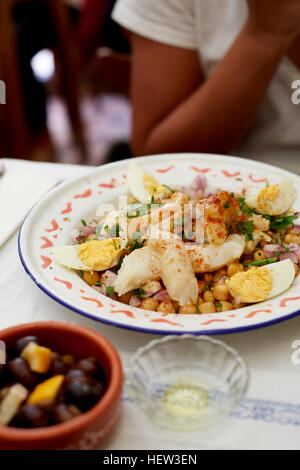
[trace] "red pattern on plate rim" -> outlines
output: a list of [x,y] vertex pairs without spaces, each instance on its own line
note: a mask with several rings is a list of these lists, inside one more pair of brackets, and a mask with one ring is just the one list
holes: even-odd
[[39,248],[44,249],[45,249],[53,247],[53,243],[46,237],[40,237],[44,242],[44,244]]
[[159,169],[155,170],[156,172],[164,174],[170,171],[176,167],[173,165],[170,166],[164,169]]
[[72,289],[72,283],[68,281],[63,280],[56,277],[52,278],[54,279],[54,281],[64,284],[69,290]]
[[59,225],[56,220],[52,220],[51,223],[51,228],[45,229],[46,232],[49,233],[56,231],[59,229]]
[[127,310],[115,310],[117,311],[110,310],[110,313],[113,314],[124,314],[128,317],[131,318],[135,318],[134,314],[131,311]]
[[181,327],[184,326],[178,323],[173,322],[169,320],[163,319],[153,319],[149,321],[152,323],[165,323],[169,324],[173,326],[177,326]]
[[47,269],[52,263],[52,259],[51,259],[48,257],[42,255],[40,256],[43,262],[42,266],[41,264],[42,269]]
[[258,314],[261,313],[272,313],[272,311],[268,309],[263,309],[265,310],[258,310],[250,312],[245,318],[252,318]]
[[189,168],[196,172],[205,174],[206,173],[210,172],[211,170],[212,169],[208,168],[201,169],[197,167],[193,166],[192,166]]
[[222,172],[224,175],[225,176],[229,178],[237,177],[241,175],[241,172],[240,171],[233,173],[231,173],[226,170],[222,170]]
[[300,297],[289,297],[291,298],[286,298],[281,301],[280,303],[280,307],[286,307],[286,303],[292,301],[300,300]]
[[86,296],[81,296],[82,299],[86,301],[93,302],[95,303],[97,308],[102,308],[103,306],[103,304],[98,300],[94,298],[84,297]]
[[225,322],[228,320],[224,319],[213,319],[209,320],[206,322],[199,324],[204,326],[209,325],[216,322]]
[[116,178],[111,178],[110,183],[102,183],[98,185],[99,187],[104,188],[111,189],[116,187],[117,183],[117,182]]
[[78,194],[74,195],[74,199],[87,198],[91,196],[92,195],[92,191],[93,190],[89,189],[87,190],[83,193],[82,194]]
[[263,182],[267,183],[268,180],[266,178],[260,179],[255,179],[252,174],[249,174],[248,178],[254,183],[263,183]]
[[66,204],[66,208],[62,211],[61,212],[62,215],[67,214],[71,212],[72,212],[72,204],[73,203],[69,202]]

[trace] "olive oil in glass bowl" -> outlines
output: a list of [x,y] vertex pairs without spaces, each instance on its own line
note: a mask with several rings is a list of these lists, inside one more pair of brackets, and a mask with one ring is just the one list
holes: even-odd
[[125,391],[130,399],[140,407],[150,419],[163,426],[178,430],[192,431],[210,426],[226,416],[243,398],[248,387],[249,373],[244,361],[235,350],[228,346],[223,342],[204,336],[182,335],[184,336],[168,336],[162,339],[153,341],[138,350],[131,360],[125,374]]

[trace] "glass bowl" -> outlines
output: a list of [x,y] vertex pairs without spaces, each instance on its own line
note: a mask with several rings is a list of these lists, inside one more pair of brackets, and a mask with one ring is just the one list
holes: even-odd
[[167,336],[162,339],[153,341],[138,350],[131,360],[126,371],[125,380],[125,391],[131,400],[139,406],[146,414],[150,418],[159,424],[173,429],[190,431],[200,429],[213,424],[230,412],[238,402],[242,400],[248,387],[249,375],[246,364],[236,351],[222,342],[205,336],[182,335],[184,336]]

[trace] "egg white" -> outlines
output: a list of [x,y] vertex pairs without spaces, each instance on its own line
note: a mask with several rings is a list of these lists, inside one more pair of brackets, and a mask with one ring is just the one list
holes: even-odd
[[277,197],[273,200],[265,200],[263,204],[259,201],[259,197],[262,191],[253,186],[246,188],[245,199],[246,204],[251,208],[255,210],[261,214],[268,214],[272,216],[276,216],[281,215],[288,211],[292,206],[296,199],[296,193],[295,189],[291,180],[283,180],[278,186],[279,191]]
[[270,299],[284,292],[289,289],[293,282],[295,277],[295,270],[293,262],[289,259],[281,261],[265,266],[271,274],[273,283],[272,285],[272,289],[268,297]]
[[[127,176],[128,189],[132,196],[140,202],[144,203],[148,203],[151,201],[152,193],[148,192],[144,184],[144,175],[148,176],[152,178],[156,181],[154,177],[147,172],[139,165],[133,161],[129,164]],[[170,192],[165,186],[161,192],[155,193],[155,197],[162,198],[168,196]],[[157,182],[157,186],[161,186],[159,182]]]

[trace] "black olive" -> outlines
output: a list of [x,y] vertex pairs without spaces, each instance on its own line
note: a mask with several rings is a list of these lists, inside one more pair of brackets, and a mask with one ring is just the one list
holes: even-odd
[[86,380],[87,378],[83,371],[78,369],[70,369],[65,376],[65,383],[66,385],[70,383],[74,380]]
[[83,359],[77,362],[75,368],[78,369],[82,370],[85,374],[93,376],[97,376],[95,375],[99,374],[100,368],[100,366],[97,361],[93,358],[89,358],[87,359]]
[[61,403],[57,405],[56,405],[53,410],[53,418],[54,422],[58,424],[66,422],[80,415],[81,411],[75,406],[69,404]]
[[39,427],[43,427],[48,425],[50,420],[50,416],[48,411],[46,409],[36,405],[25,405],[21,407],[21,408],[15,420],[18,427],[28,427],[32,428]]
[[31,342],[35,342],[35,343],[39,344],[38,340],[36,336],[26,336],[24,337],[23,337],[18,340],[17,341],[14,348],[13,348],[16,355],[20,355],[25,347]]
[[98,400],[100,399],[104,392],[104,385],[98,383],[92,380],[88,380],[77,379],[79,380],[74,379],[69,383],[67,384],[66,391],[66,401],[77,406],[80,410],[85,411],[93,407]]
[[32,388],[36,385],[38,381],[38,377],[35,373],[31,371],[27,362],[25,359],[19,357],[8,362],[7,366],[10,374],[12,378],[19,382],[23,385],[28,388]]
[[52,362],[51,368],[49,372],[49,373],[51,376],[60,375],[66,375],[70,368],[69,366],[60,359],[58,358],[54,358]]

